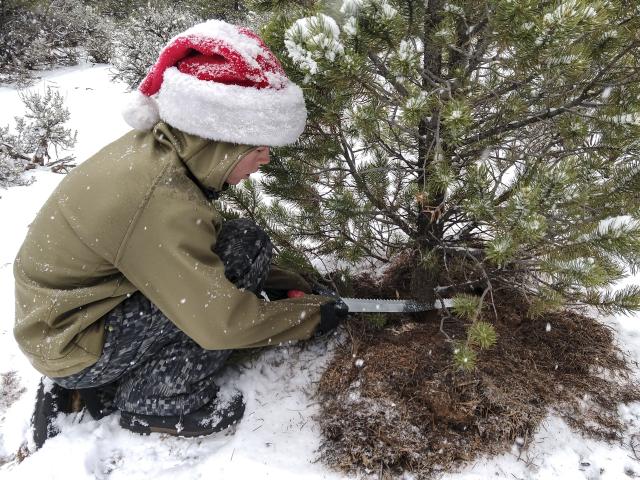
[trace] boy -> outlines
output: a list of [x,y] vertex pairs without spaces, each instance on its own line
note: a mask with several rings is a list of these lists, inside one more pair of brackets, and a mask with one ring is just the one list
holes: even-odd
[[[318,294],[286,299],[288,290],[312,291],[299,275],[270,266],[272,246],[267,234],[246,218],[224,223],[209,201],[228,186],[238,183],[269,161],[269,147],[294,143],[304,128],[306,113],[301,89],[288,80],[278,60],[255,33],[214,19],[195,26],[170,40],[138,90],[136,99],[125,113],[125,119],[136,129],[112,143],[72,171],[49,198],[33,222],[13,267],[16,281],[16,340],[35,368],[54,383],[40,388],[34,420],[34,437],[38,447],[51,434],[50,419],[75,390],[96,419],[117,409],[121,411],[120,426],[138,433],[164,432],[188,437],[216,432],[239,420],[245,409],[240,391],[221,399],[214,378],[232,349],[274,345],[330,330],[345,313],[344,304]],[[264,289],[282,299],[269,302],[259,296]]]

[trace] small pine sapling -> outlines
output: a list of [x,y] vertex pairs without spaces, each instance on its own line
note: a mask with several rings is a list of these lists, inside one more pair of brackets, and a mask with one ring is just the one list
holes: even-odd
[[65,106],[63,97],[58,91],[47,85],[44,95],[36,91],[26,91],[20,93],[20,97],[24,104],[27,111],[23,117],[16,117],[16,134],[13,138],[13,151],[15,155],[29,158],[31,163],[41,166],[49,166],[53,171],[66,173],[72,166],[73,156],[67,156],[60,158],[59,151],[73,148],[77,139],[77,132],[67,128],[63,125],[70,119],[70,112]]
[[21,186],[28,185],[33,182],[33,177],[25,177],[24,173],[28,168],[30,158],[26,155],[16,150],[14,146],[15,142],[15,137],[9,133],[9,126],[4,127],[0,127],[0,187],[5,188],[12,186]]

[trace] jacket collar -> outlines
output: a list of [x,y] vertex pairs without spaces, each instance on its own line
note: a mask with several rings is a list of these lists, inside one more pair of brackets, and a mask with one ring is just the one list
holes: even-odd
[[186,133],[176,129],[161,121],[153,128],[153,134],[157,141],[174,150],[200,185],[206,189],[211,189],[217,192],[222,191],[226,180],[233,169],[244,155],[256,147],[252,146],[210,140]]

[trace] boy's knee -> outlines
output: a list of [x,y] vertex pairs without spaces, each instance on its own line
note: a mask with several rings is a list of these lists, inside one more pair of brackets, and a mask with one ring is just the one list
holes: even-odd
[[271,251],[272,247],[271,239],[263,229],[250,219],[243,218],[226,221],[223,225],[217,239],[215,250],[219,253],[224,255],[228,253],[237,252],[243,252],[248,253],[263,250]]

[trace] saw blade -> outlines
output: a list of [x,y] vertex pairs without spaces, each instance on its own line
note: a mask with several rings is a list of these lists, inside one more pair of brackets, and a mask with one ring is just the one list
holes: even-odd
[[354,313],[358,312],[365,313],[393,313],[416,312],[440,309],[450,305],[446,298],[444,302],[437,300],[435,304],[429,304],[418,302],[414,300],[401,300],[373,299],[342,297],[341,299],[347,306],[350,313]]

